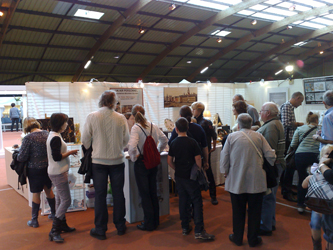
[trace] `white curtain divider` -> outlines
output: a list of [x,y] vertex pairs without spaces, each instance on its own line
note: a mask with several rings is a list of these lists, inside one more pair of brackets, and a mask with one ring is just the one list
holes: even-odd
[[[73,117],[75,123],[80,123],[82,128],[88,114],[98,109],[98,101],[101,93],[111,88],[137,88],[140,86],[136,83],[122,83],[94,82],[92,88],[88,86],[87,82],[77,82],[73,83],[67,82],[27,82],[26,87],[27,95],[28,115],[37,118],[41,118],[50,117],[52,113],[60,112],[68,114],[69,117]],[[234,84],[226,83],[214,83],[209,87],[205,84],[164,84],[148,83],[143,89],[144,106],[146,107],[146,118],[165,130],[164,119],[168,118],[174,121],[178,119],[179,115],[179,108],[164,108],[164,87],[198,87],[198,101],[203,102],[212,115],[219,113],[223,124],[234,125],[234,118],[232,114],[232,98],[235,93],[242,94],[246,99],[246,87],[238,87]]]

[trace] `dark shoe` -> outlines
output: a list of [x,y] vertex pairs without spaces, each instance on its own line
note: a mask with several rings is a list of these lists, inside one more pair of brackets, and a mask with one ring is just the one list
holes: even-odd
[[68,226],[66,221],[66,217],[64,217],[61,222],[61,231],[64,232],[72,232],[76,230],[74,227],[70,227]]
[[190,224],[188,228],[183,228],[182,231],[183,236],[184,235],[188,235],[192,230],[192,226]]
[[55,216],[55,198],[47,198],[48,203],[50,207],[51,213],[52,214],[48,215],[48,218],[53,220]]
[[229,236],[229,240],[238,246],[241,246],[243,244],[241,243],[237,243],[234,239],[234,234],[230,234]]
[[276,231],[276,226],[272,226],[272,231]]
[[262,244],[262,239],[259,235],[257,238],[257,242],[253,244],[249,244],[250,247],[255,247]]
[[49,240],[58,243],[63,243],[64,241],[60,234],[61,232],[61,226],[62,220],[58,219],[60,218],[55,217],[53,221],[52,228],[49,234]]
[[146,228],[143,222],[141,224],[137,225],[137,227],[139,230],[146,231],[152,231],[155,229],[150,229]]
[[124,235],[126,232],[127,228],[125,225],[124,229],[116,231],[118,232],[116,233],[120,236]]
[[283,197],[285,199],[292,202],[297,202],[297,198],[291,193],[286,193],[288,194],[284,194]]
[[208,240],[214,240],[215,238],[215,236],[211,234],[208,234],[204,229],[203,231],[199,233],[195,233],[195,239]]
[[259,231],[259,235],[262,236],[272,236],[272,231],[269,231],[260,229]]
[[217,205],[218,204],[218,200],[215,198],[211,198],[211,202],[213,205]]
[[99,234],[97,233],[95,228],[93,228],[92,230],[91,228],[90,234],[91,236],[97,239],[102,240],[106,240],[106,235],[104,234]]
[[32,203],[32,219],[27,222],[27,225],[31,227],[35,228],[39,227],[38,219],[38,215],[40,206],[41,205],[33,202]]

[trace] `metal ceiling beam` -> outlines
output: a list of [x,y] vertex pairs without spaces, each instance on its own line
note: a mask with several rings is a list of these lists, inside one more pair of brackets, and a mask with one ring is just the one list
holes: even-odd
[[7,13],[0,32],[0,48],[1,50],[1,46],[9,26],[9,24],[14,14],[17,7],[20,2],[20,0],[12,0],[9,8],[8,9]]
[[234,50],[238,47],[250,41],[254,38],[263,35],[272,31],[300,20],[307,19],[305,18],[312,16],[316,16],[328,12],[329,10],[333,10],[333,6],[322,6],[324,7],[317,8],[307,11],[301,13],[293,16],[288,17],[280,21],[275,22],[260,29],[252,32],[249,34],[239,39],[225,48],[221,50],[209,60],[203,64],[194,72],[186,79],[191,82],[202,70],[226,54]]
[[102,35],[95,44],[86,56],[85,58],[74,75],[72,79],[72,82],[76,82],[82,73],[87,62],[92,59],[95,54],[101,47],[111,36],[126,20],[127,19],[133,15],[134,15],[143,7],[148,4],[152,0],[138,0],[116,19],[108,28]]
[[199,25],[195,26],[180,37],[163,51],[156,57],[140,75],[139,78],[143,79],[151,70],[171,52],[176,48],[195,35],[204,29],[214,24],[215,23],[220,21],[227,17],[231,16],[239,11],[246,9],[252,6],[265,1],[266,0],[244,0],[244,1],[225,10],[219,12],[199,24]]
[[321,29],[313,31],[309,33],[302,35],[296,39],[292,39],[268,51],[264,53],[260,56],[246,65],[230,76],[227,80],[230,81],[232,80],[241,74],[245,71],[249,69],[256,64],[260,62],[266,58],[282,50],[286,49],[299,42],[305,41],[321,35],[326,34],[333,31],[333,25],[332,25]]
[[16,80],[29,76],[29,74],[25,74],[25,75],[20,76],[8,79],[1,81],[0,80],[0,85],[8,82]]

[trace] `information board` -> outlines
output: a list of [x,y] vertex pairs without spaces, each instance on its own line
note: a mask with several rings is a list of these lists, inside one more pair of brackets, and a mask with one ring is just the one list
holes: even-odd
[[322,104],[323,98],[323,94],[328,90],[333,90],[333,77],[331,76],[329,77],[321,77],[308,79],[304,79],[303,81],[304,85],[305,99],[306,104]]

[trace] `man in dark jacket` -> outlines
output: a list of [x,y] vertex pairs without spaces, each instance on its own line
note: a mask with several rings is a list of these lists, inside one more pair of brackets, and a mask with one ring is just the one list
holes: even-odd
[[[205,108],[204,104],[200,102],[196,102],[191,105],[193,111],[193,115],[197,121],[198,124],[202,126],[203,130],[205,131],[208,150],[209,155],[208,160],[209,165],[205,168],[208,180],[210,182],[209,187],[210,195],[212,204],[215,205],[219,204],[216,198],[216,186],[211,166],[211,153],[215,151],[216,147],[216,143],[217,135],[211,121],[204,118],[203,115]],[[212,145],[211,140],[212,142],[213,140],[213,148]]]

